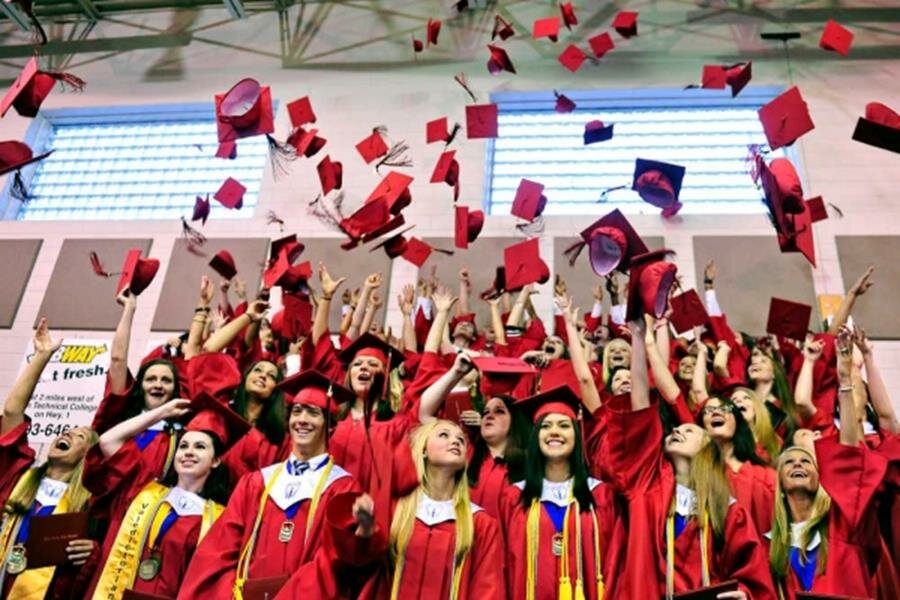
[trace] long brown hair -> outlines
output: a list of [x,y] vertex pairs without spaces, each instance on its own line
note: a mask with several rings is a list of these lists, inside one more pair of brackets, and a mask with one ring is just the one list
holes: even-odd
[[[705,446],[691,461],[690,476],[690,486],[696,494],[698,515],[707,514],[717,541],[722,541],[724,534],[725,522],[731,498],[730,484],[725,473],[726,464],[723,456],[717,444],[708,442]],[[704,436],[709,439],[708,435],[704,430]]]

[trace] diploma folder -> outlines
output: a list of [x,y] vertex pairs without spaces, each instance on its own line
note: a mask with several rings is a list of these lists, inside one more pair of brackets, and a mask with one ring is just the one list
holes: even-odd
[[288,580],[288,575],[282,575],[273,577],[248,579],[244,584],[242,592],[244,600],[273,600],[279,591]]
[[836,594],[825,594],[813,592],[797,592],[796,597],[797,600],[870,600],[872,599]]
[[674,594],[674,598],[678,600],[716,600],[718,594],[726,592],[738,590],[738,582],[735,580],[729,580],[721,583],[695,590],[678,593]]
[[31,518],[28,536],[26,543],[26,553],[29,569],[62,564],[68,561],[66,546],[70,540],[87,538],[88,526],[87,512],[53,514],[45,516],[35,516]]

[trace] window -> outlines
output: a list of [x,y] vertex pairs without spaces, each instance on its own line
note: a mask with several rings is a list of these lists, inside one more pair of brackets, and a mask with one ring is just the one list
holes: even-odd
[[24,205],[9,195],[10,176],[3,196],[7,215],[23,220],[176,219],[182,216],[190,218],[196,195],[213,194],[227,177],[233,177],[247,187],[242,210],[229,210],[213,201],[210,219],[252,217],[267,159],[268,145],[263,136],[240,140],[236,160],[214,158],[218,143],[212,103],[183,105],[135,106],[100,109],[63,109],[41,112],[30,127],[26,141],[36,154],[52,149],[54,153],[44,160],[21,170],[31,199]]
[[[499,105],[499,136],[489,146],[488,177],[488,209],[491,214],[508,214],[521,178],[528,178],[544,184],[548,203],[544,214],[602,214],[617,207],[626,213],[656,214],[660,210],[644,202],[631,188],[635,158],[662,160],[687,167],[681,192],[682,214],[764,213],[761,195],[748,174],[748,145],[766,143],[756,110],[780,93],[776,88],[747,88],[734,99],[727,90],[651,90],[564,92],[578,105],[573,113],[561,114],[554,111],[555,98],[549,93],[498,93],[491,98]],[[615,124],[613,139],[583,146],[584,123],[594,120]],[[597,203],[603,190],[620,186],[627,187],[608,193],[606,203]],[[783,155],[779,149],[771,158]]]

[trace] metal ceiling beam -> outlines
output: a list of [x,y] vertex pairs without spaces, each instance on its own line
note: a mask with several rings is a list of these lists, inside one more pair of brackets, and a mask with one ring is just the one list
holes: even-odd
[[[152,35],[66,41],[62,42],[52,41],[41,47],[41,55],[47,55],[72,54],[117,51],[126,51],[156,48],[187,47],[191,42],[193,36],[189,33]],[[31,57],[34,53],[34,46],[30,44],[11,46],[0,46],[0,59]]]
[[[772,22],[791,23],[810,23],[821,24],[828,20],[833,19],[845,24],[856,23],[893,23],[900,22],[900,9],[896,8],[808,8],[786,9],[767,9],[754,6],[743,9],[727,9],[715,8],[688,12],[685,21],[689,23],[694,20],[703,20],[708,24],[725,24],[746,23],[748,18],[756,18]],[[709,15],[711,11],[720,11],[720,14]]]
[[28,32],[32,31],[33,26],[30,20],[19,7],[13,4],[0,0],[0,11],[23,31]]
[[246,19],[247,13],[242,0],[222,0],[226,9],[233,19]]
[[91,0],[77,0],[84,13],[90,20],[94,21],[98,20],[102,18],[102,16],[95,6],[93,4]]

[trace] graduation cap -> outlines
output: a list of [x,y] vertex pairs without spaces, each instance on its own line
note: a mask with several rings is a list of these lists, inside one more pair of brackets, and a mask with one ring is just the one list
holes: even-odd
[[234,359],[225,353],[213,352],[204,352],[187,361],[186,376],[189,385],[182,389],[186,396],[193,399],[203,395],[207,396],[220,405],[227,406],[234,391],[241,384],[242,375]]
[[566,96],[555,91],[553,91],[556,99],[555,108],[556,112],[565,114],[573,112],[576,108],[576,103]]
[[485,398],[489,398],[499,395],[511,394],[525,375],[537,375],[537,370],[519,357],[477,356],[472,358],[472,363],[481,375],[480,384],[481,391]]
[[606,125],[601,121],[597,120],[593,120],[585,123],[583,137],[584,145],[589,145],[597,142],[610,140],[613,136],[613,124]]
[[450,140],[450,134],[448,126],[448,121],[447,117],[440,117],[440,118],[430,121],[426,124],[426,143],[428,144],[440,141],[447,142]]
[[198,195],[196,197],[191,220],[196,221],[200,220],[205,225],[211,209],[210,203],[208,195],[205,198]]
[[668,249],[661,249],[636,256],[631,259],[627,296],[627,321],[641,320],[646,312],[657,318],[661,317],[665,314],[668,304],[669,292],[674,284],[677,271],[676,264],[664,260],[668,255],[674,253]]
[[286,143],[294,147],[297,155],[302,155],[308,158],[312,157],[327,144],[327,140],[318,136],[318,129],[311,129],[307,130],[301,127],[297,127],[287,138]]
[[466,115],[467,139],[490,138],[496,138],[498,135],[498,108],[496,104],[485,104],[481,105],[466,105]]
[[520,182],[514,199],[511,208],[511,214],[527,221],[531,222],[536,218],[541,215],[546,206],[547,200],[546,196],[543,194],[544,186],[540,183],[523,178]]
[[224,206],[230,209],[238,209],[242,208],[243,202],[243,197],[247,188],[233,178],[228,177],[214,194],[214,198]]
[[809,114],[808,107],[798,88],[793,86],[758,110],[758,114],[764,130],[769,146],[773,150],[793,144],[798,138],[814,129],[814,125]]
[[130,249],[127,254],[122,267],[120,277],[116,289],[117,298],[126,288],[134,296],[138,295],[148,287],[152,282],[158,271],[160,264],[159,259],[141,257],[142,249]]
[[469,244],[475,241],[483,228],[485,216],[483,210],[470,211],[467,206],[461,206],[457,205],[455,208],[455,223],[454,227],[455,239],[455,247],[462,249],[467,249]]
[[367,203],[373,202],[376,198],[383,198],[390,213],[395,215],[400,213],[404,208],[410,204],[412,199],[409,187],[414,178],[413,177],[397,171],[390,171],[368,197],[365,201]]
[[385,197],[379,197],[365,203],[351,215],[341,220],[339,224],[342,231],[349,236],[351,242],[343,249],[349,249],[361,243],[378,237],[403,225],[402,215],[398,215],[392,220]]
[[276,387],[284,392],[285,401],[288,406],[296,404],[314,406],[332,414],[336,415],[340,405],[355,400],[355,394],[350,390],[336,383],[323,374],[315,370],[309,369],[286,378],[280,382]]
[[205,432],[215,436],[223,446],[223,451],[230,448],[249,432],[252,426],[227,405],[220,402],[207,393],[202,393],[191,399],[190,407],[194,415],[185,427],[185,431]]
[[259,135],[270,134],[274,132],[274,124],[271,94],[269,86],[262,86],[256,79],[246,78],[241,80],[225,93],[215,95],[215,110],[219,142],[224,142]]
[[608,52],[613,49],[614,49],[615,45],[611,36],[608,32],[604,32],[590,38],[589,38],[588,42],[596,58],[601,58]]
[[39,69],[37,57],[31,57],[17,77],[0,102],[0,117],[5,116],[10,107],[14,107],[19,115],[25,117],[35,117],[42,103],[50,93],[57,82],[61,82],[79,91],[84,88],[85,82],[72,74],[59,72],[43,71]]
[[678,199],[685,171],[685,167],[660,161],[641,159],[636,159],[632,187],[645,202],[662,209],[672,208],[676,206],[680,208]]
[[637,35],[638,31],[637,23],[639,12],[621,11],[615,16],[611,26],[623,37],[626,39]]
[[426,27],[426,41],[427,45],[437,45],[439,34],[441,29],[442,21],[429,18]]
[[900,115],[885,105],[877,102],[871,102],[866,105],[865,117],[858,119],[857,124],[852,136],[854,140],[873,146],[891,151],[900,154]]
[[226,280],[230,280],[237,274],[237,270],[234,258],[227,250],[221,250],[216,253],[209,263],[210,267]]
[[546,414],[561,414],[575,420],[579,412],[580,402],[577,392],[568,385],[563,384],[514,403],[516,407],[530,417],[533,423],[538,423]]
[[517,290],[531,283],[544,283],[549,280],[550,276],[549,268],[540,256],[539,245],[539,239],[533,238],[504,248],[504,262],[506,290]]
[[769,310],[766,328],[766,332],[779,336],[801,341],[805,339],[812,310],[811,306],[805,304],[773,297],[770,302]]
[[853,33],[832,19],[829,19],[826,23],[819,41],[819,46],[824,49],[829,51],[833,51],[843,56],[847,56],[854,38]]
[[404,353],[380,338],[368,332],[362,334],[337,354],[341,362],[348,366],[357,356],[368,356],[373,357],[381,361],[383,365],[389,365],[389,370],[396,368],[404,359]]
[[699,87],[706,89],[723,89],[727,86],[731,87],[732,97],[736,97],[740,92],[750,81],[752,74],[752,66],[751,62],[733,64],[731,65],[704,65],[702,73],[701,84]]
[[571,31],[573,25],[578,25],[578,20],[573,8],[572,2],[566,2],[560,4],[561,17],[566,28]]
[[672,297],[670,301],[672,313],[669,319],[678,335],[691,329],[696,326],[701,326],[705,324],[709,321],[709,316],[696,290],[691,289],[683,293]]
[[820,197],[804,201],[799,179],[792,165],[785,159],[774,159],[770,165],[766,165],[762,158],[758,156],[757,167],[770,216],[778,235],[778,242],[782,252],[801,252],[815,267],[815,253],[812,224],[827,217],[823,202]]
[[237,142],[232,140],[232,141],[221,142],[218,146],[216,152],[215,157],[224,159],[233,160],[237,158]]
[[267,289],[277,286],[289,289],[293,289],[302,281],[308,280],[312,274],[311,264],[308,260],[295,266],[293,263],[302,251],[302,245],[295,242],[286,244],[279,249],[274,261],[271,261],[268,267],[263,274],[263,285]]
[[416,226],[410,225],[398,233],[377,243],[370,248],[369,252],[374,252],[379,249],[383,248],[388,258],[393,259],[403,255],[407,249],[409,243],[405,235]]
[[326,195],[332,191],[341,189],[342,185],[342,163],[335,161],[331,161],[330,156],[326,155],[317,165],[317,172],[322,188],[322,194]]
[[417,267],[421,268],[430,256],[434,248],[417,237],[413,237],[408,240],[405,249],[401,256]]
[[308,123],[315,123],[317,119],[308,96],[304,96],[287,104],[287,108],[292,127],[300,127]]
[[492,42],[498,36],[504,41],[513,36],[515,32],[511,24],[498,14],[496,14],[494,18],[494,26],[492,32],[491,38]]
[[568,258],[571,267],[584,246],[588,246],[590,263],[593,271],[600,276],[606,276],[616,269],[625,272],[629,267],[632,257],[647,253],[648,249],[639,235],[619,209],[614,209],[580,232],[581,241],[566,249],[564,253]]
[[565,68],[574,73],[578,71],[588,56],[575,44],[571,44],[559,55],[558,60]]
[[539,39],[545,37],[549,38],[552,42],[556,42],[558,40],[558,36],[560,25],[560,18],[555,16],[540,19],[536,19],[533,23],[532,37],[535,39]]
[[358,143],[355,146],[360,155],[367,164],[371,164],[374,161],[388,154],[389,148],[377,127],[371,134]]
[[430,181],[432,183],[445,183],[454,189],[454,200],[457,200],[459,195],[459,165],[455,158],[455,151],[447,151],[442,153],[437,162],[433,171]]
[[487,62],[487,69],[492,75],[496,75],[503,71],[507,71],[514,74],[517,72],[506,50],[498,46],[489,43],[487,46],[490,52],[490,57]]
[[18,141],[10,140],[0,142],[0,175],[8,173],[12,171],[16,171],[32,163],[42,160],[51,154],[54,150],[35,156],[28,145]]
[[761,180],[766,198],[777,214],[797,214],[803,212],[804,208],[803,203],[804,195],[799,175],[790,160],[786,158],[776,158],[766,165],[760,171]]
[[283,248],[287,248],[289,261],[292,262],[305,250],[305,245],[298,241],[296,234],[292,234],[271,241],[269,252],[269,261],[275,261]]

